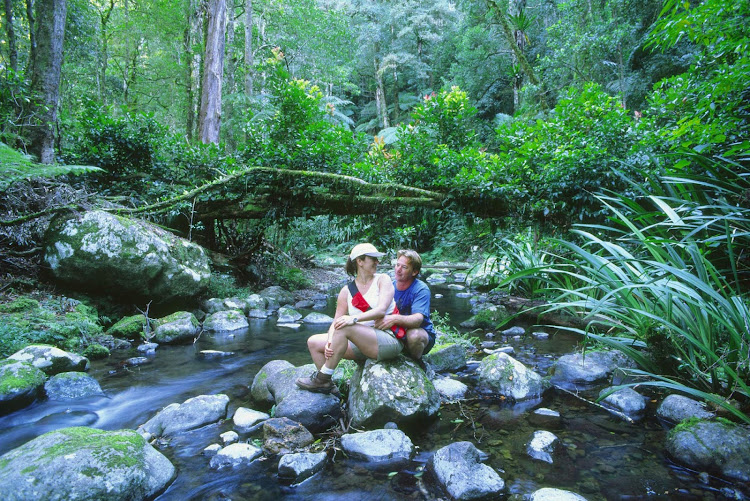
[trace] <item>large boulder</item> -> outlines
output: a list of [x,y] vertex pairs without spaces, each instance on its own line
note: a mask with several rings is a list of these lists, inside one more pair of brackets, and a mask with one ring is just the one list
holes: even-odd
[[268,378],[283,369],[294,368],[294,365],[287,361],[283,360],[272,360],[263,366],[254,377],[251,385],[250,392],[252,399],[259,403],[274,404],[275,400],[268,387]]
[[149,300],[159,303],[195,297],[207,288],[210,277],[209,260],[205,251],[199,246],[146,222],[113,215],[103,211],[92,211],[81,214],[55,218],[52,222],[45,236],[44,258],[52,273],[58,280],[85,290],[125,296],[130,299]]
[[454,372],[459,370],[465,367],[467,362],[466,353],[466,349],[460,345],[455,343],[451,343],[442,345],[436,346],[429,353],[424,356],[424,361],[429,364],[435,372],[449,371]]
[[248,328],[249,324],[242,310],[233,309],[229,310],[220,311],[211,314],[204,320],[203,329],[210,332],[229,332]]
[[136,432],[131,430],[105,431],[83,427],[76,427],[53,431],[36,438],[0,457],[0,491],[4,500],[24,500],[35,499],[58,500],[84,500],[96,499],[119,500],[150,499],[162,491],[175,476],[175,469],[168,459],[150,445]]
[[41,345],[30,345],[11,355],[8,359],[17,361],[28,362],[42,371],[49,376],[64,372],[79,371],[84,371],[89,369],[89,360],[82,356],[62,350],[53,346]]
[[436,451],[427,466],[440,484],[454,500],[464,500],[492,498],[500,497],[505,485],[504,481],[495,470],[481,462],[483,455],[471,442],[457,442],[448,445]]
[[432,383],[415,362],[405,357],[399,357],[393,360],[379,362],[368,359],[363,366],[356,369],[351,380],[348,404],[352,426],[370,428],[378,427],[390,421],[406,425],[421,423],[436,416],[440,407],[440,396]]
[[483,358],[478,371],[479,379],[477,388],[481,393],[496,394],[517,401],[527,400],[540,397],[548,385],[541,376],[517,360],[504,353],[497,353]]
[[103,395],[102,388],[96,379],[86,373],[78,372],[64,372],[49,378],[44,386],[47,397],[52,400],[63,400],[80,398],[98,395]]
[[158,343],[163,344],[188,344],[193,342],[200,331],[201,327],[197,319],[193,313],[185,311],[178,311],[166,317],[160,318],[157,322],[157,326],[154,330],[153,340]]
[[678,462],[694,470],[712,473],[730,481],[750,482],[750,431],[748,427],[716,421],[688,421],[672,430],[668,436],[666,446],[667,452]]
[[45,382],[46,376],[42,370],[35,367],[30,363],[22,361],[7,359],[0,361],[0,415],[6,414],[31,404],[37,397]]
[[138,431],[147,436],[167,436],[194,429],[220,420],[226,417],[229,397],[223,394],[215,395],[202,395],[188,399],[181,404],[173,403],[164,408],[148,421],[139,427]]
[[273,397],[276,404],[274,416],[279,418],[284,417],[302,424],[310,431],[315,433],[324,431],[338,423],[341,413],[340,399],[336,394],[330,394],[314,393],[298,388],[295,382],[299,377],[309,376],[314,369],[314,365],[310,364],[298,368],[294,367],[282,369],[272,374],[267,380],[267,388]]

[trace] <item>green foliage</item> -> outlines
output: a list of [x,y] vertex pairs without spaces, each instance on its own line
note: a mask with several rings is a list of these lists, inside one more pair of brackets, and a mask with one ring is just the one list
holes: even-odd
[[82,303],[65,298],[45,297],[38,299],[26,297],[20,297],[9,303],[4,303],[3,310],[11,312],[0,313],[0,357],[6,357],[31,344],[49,344],[65,350],[80,351],[91,342],[94,337],[102,333],[102,328],[99,323],[96,311]]
[[204,296],[210,298],[218,298],[241,297],[245,296],[249,294],[249,289],[246,287],[238,285],[236,279],[231,275],[212,272],[210,277],[209,284]]
[[0,191],[6,190],[11,184],[31,179],[51,178],[68,175],[79,175],[87,173],[101,172],[101,169],[91,166],[69,165],[43,165],[34,163],[26,156],[14,150],[5,144],[0,142]]
[[497,132],[498,164],[506,167],[509,181],[527,199],[531,213],[551,217],[563,224],[572,220],[586,221],[599,220],[606,215],[606,211],[596,199],[595,194],[607,189],[627,193],[630,186],[623,176],[637,179],[654,171],[656,167],[651,156],[640,147],[641,128],[630,113],[623,109],[618,101],[604,92],[596,84],[589,84],[582,90],[570,89],[568,96],[560,101],[554,111],[548,118],[527,122],[519,120],[500,127]]
[[276,49],[273,58],[267,59],[265,68],[269,75],[268,83],[270,93],[262,103],[260,111],[248,110],[249,114],[243,131],[247,138],[241,149],[241,156],[249,162],[275,167],[341,173],[347,165],[355,163],[364,155],[366,146],[362,136],[353,134],[336,119],[338,115],[335,103],[344,104],[342,100],[324,99],[319,88],[305,80],[291,78],[283,65],[283,54]]
[[84,349],[82,355],[92,360],[107,358],[110,354],[110,350],[107,348],[99,344],[91,344]]
[[24,79],[22,75],[14,72],[8,67],[0,67],[0,143],[6,143],[14,147],[20,147],[24,141],[22,136],[25,126],[31,125],[33,98],[28,79]]
[[[723,398],[731,396],[744,402],[750,401],[750,350],[746,336],[750,307],[730,274],[726,275],[711,261],[712,257],[738,256],[737,242],[731,232],[702,231],[722,224],[715,215],[727,210],[725,202],[698,204],[688,197],[680,199],[644,195],[636,200],[621,195],[599,198],[613,215],[611,225],[583,227],[574,231],[585,244],[562,241],[561,245],[572,253],[544,270],[554,284],[558,276],[574,278],[557,282],[560,293],[550,310],[565,310],[589,319],[587,330],[569,329],[621,350],[633,358],[643,370],[636,373],[657,379],[649,384],[685,391],[729,408]],[[720,189],[705,178],[699,183],[689,180],[670,180],[676,185],[689,185],[694,193],[703,190],[716,192]],[[747,208],[734,206],[732,217],[746,229],[750,214]],[[728,410],[749,423],[750,417],[732,408]],[[703,252],[714,247],[725,247],[723,252]],[[745,239],[748,231],[738,231],[739,242]]]
[[288,290],[297,290],[311,287],[313,284],[311,280],[307,278],[301,269],[280,264],[276,268],[274,274],[274,280],[282,287]]
[[430,316],[438,336],[437,341],[442,344],[457,344],[467,349],[472,349],[481,342],[478,337],[461,332],[455,327],[450,324],[450,315],[447,313],[442,314],[437,311],[432,311]]
[[91,103],[87,103],[70,128],[66,130],[68,134],[66,158],[69,162],[84,163],[98,166],[107,171],[110,176],[115,178],[147,171],[153,166],[158,144],[167,132],[166,128],[157,122],[152,115],[141,114],[120,110],[121,117],[111,109],[102,110]]

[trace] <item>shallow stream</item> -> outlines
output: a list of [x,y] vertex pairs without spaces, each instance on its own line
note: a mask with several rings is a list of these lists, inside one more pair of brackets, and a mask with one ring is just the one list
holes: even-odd
[[[665,431],[654,417],[654,401],[645,420],[631,425],[576,396],[553,390],[540,400],[513,406],[497,399],[473,398],[459,404],[443,405],[439,419],[408,435],[420,451],[410,465],[397,471],[350,462],[338,450],[333,463],[313,478],[296,486],[283,485],[276,476],[277,460],[255,461],[250,467],[233,470],[211,470],[202,451],[207,445],[220,442],[219,434],[231,429],[231,420],[196,430],[156,445],[175,465],[179,475],[158,500],[279,500],[346,500],[437,499],[442,497],[422,468],[435,450],[454,441],[469,440],[490,456],[486,463],[500,472],[506,483],[506,494],[522,496],[544,486],[572,490],[592,500],[670,499],[693,500],[731,499],[721,491],[728,486],[713,477],[699,482],[696,475],[670,463],[664,452]],[[270,360],[283,359],[297,365],[310,363],[304,339],[321,329],[304,326],[297,330],[277,327],[274,319],[252,321],[248,330],[230,334],[202,335],[193,346],[160,346],[148,364],[124,369],[119,362],[137,355],[135,350],[116,353],[106,360],[93,362],[89,373],[98,380],[107,396],[66,402],[41,401],[25,409],[0,418],[0,455],[47,431],[70,426],[88,426],[110,430],[138,427],[166,405],[203,394],[224,393],[230,396],[230,417],[238,406],[253,407],[248,390],[257,371]],[[528,458],[524,446],[537,428],[528,423],[528,414],[538,406],[556,410],[563,416],[560,428],[551,430],[563,442],[565,455],[552,465]],[[540,341],[527,336],[507,342],[515,348],[515,357],[544,376],[556,358],[575,349],[577,339],[570,334],[550,331],[551,337]],[[432,285],[432,292],[443,296],[433,299],[432,309],[448,315],[456,326],[470,315],[469,299],[457,297],[454,289]],[[229,358],[199,360],[197,352],[210,349],[235,353]],[[469,371],[458,376],[471,387],[472,375]],[[326,312],[333,314],[333,297]],[[581,394],[590,401],[594,394]]]

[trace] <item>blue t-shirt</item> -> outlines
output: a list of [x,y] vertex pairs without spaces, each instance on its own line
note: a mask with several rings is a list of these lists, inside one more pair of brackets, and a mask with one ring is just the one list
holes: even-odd
[[[423,320],[421,326],[428,334],[431,340],[434,340],[435,336],[433,325],[430,318],[430,291],[427,285],[416,278],[406,290],[401,291],[396,288],[394,298],[400,314],[405,315],[409,315],[419,313],[423,315]],[[394,280],[394,287],[397,285]]]

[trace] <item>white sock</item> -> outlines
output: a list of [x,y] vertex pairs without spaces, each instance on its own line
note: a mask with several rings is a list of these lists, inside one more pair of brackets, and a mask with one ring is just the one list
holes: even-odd
[[323,365],[319,371],[320,372],[323,374],[329,375],[333,375],[335,369],[331,369],[324,365]]

